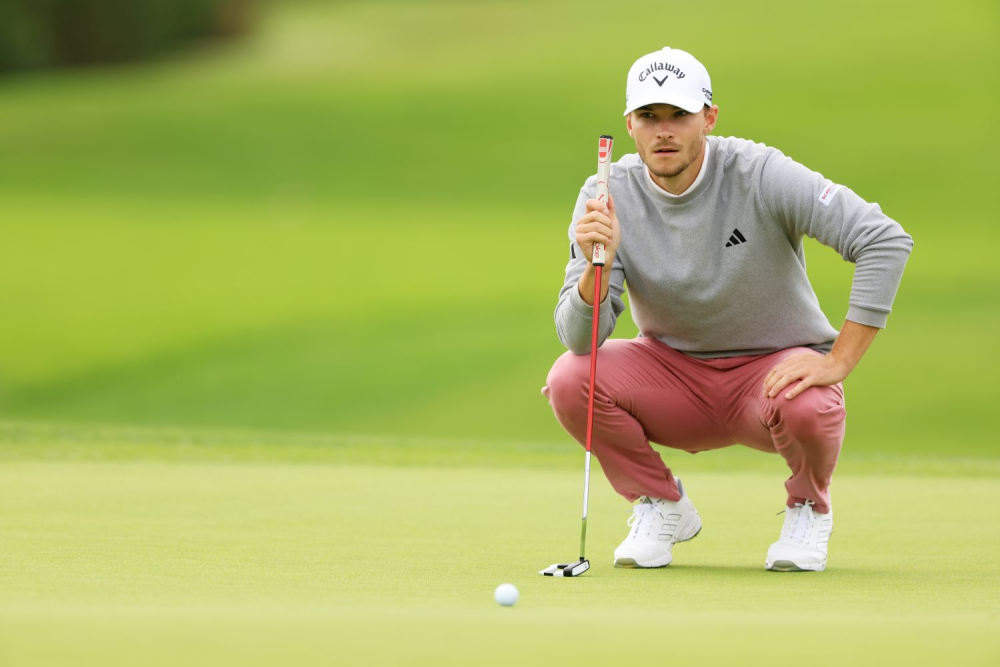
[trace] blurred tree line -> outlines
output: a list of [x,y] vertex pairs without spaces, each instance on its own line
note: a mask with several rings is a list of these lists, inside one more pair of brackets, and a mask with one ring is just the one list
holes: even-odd
[[98,63],[120,63],[144,60],[200,40],[232,38],[244,34],[252,28],[256,14],[256,0],[0,0],[0,72],[27,69],[71,66]]

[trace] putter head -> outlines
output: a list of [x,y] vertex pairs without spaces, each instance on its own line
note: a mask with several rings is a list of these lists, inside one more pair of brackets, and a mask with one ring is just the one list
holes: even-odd
[[579,561],[573,563],[563,564],[554,564],[538,573],[545,576],[564,577],[575,577],[580,575],[589,570],[590,566],[589,561],[581,557]]

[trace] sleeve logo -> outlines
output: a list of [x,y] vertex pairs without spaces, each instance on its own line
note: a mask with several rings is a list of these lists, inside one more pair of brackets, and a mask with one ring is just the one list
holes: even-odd
[[841,186],[833,183],[831,183],[824,188],[819,197],[818,201],[825,206],[829,206],[831,201],[839,190]]

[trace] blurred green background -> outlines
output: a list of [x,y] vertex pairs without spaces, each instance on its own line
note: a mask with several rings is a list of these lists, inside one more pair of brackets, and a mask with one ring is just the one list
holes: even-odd
[[[254,30],[239,41],[198,44],[144,64],[11,72],[0,78],[0,416],[7,421],[190,426],[560,441],[565,438],[538,389],[560,349],[551,318],[565,263],[567,224],[579,185],[593,171],[595,135],[616,133],[618,156],[633,150],[621,117],[625,71],[635,57],[667,44],[694,52],[710,70],[721,114],[716,134],[741,136],[772,145],[882,206],[917,242],[887,328],[847,383],[849,417],[847,452],[995,456],[993,337],[1000,322],[994,176],[997,141],[997,3],[963,0],[943,6],[903,2],[842,2],[815,8],[780,2],[670,5],[639,2],[615,9],[605,3],[309,2],[259,3]],[[831,249],[808,246],[809,269],[824,309],[837,328],[845,315],[852,271]],[[627,314],[614,335],[636,335]]]

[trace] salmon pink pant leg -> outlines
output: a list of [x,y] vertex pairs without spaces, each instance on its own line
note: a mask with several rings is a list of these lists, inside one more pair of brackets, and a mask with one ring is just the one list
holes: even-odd
[[[694,453],[741,444],[761,451],[781,454],[792,472],[785,484],[788,506],[811,499],[817,512],[826,513],[830,508],[829,487],[844,437],[846,412],[842,384],[808,388],[792,400],[764,396],[763,381],[771,369],[785,357],[795,354],[821,354],[808,348],[792,348],[771,354],[711,359],[691,358],[650,337],[630,340],[607,340],[598,353],[592,449],[613,488],[630,502],[643,495],[677,501],[680,496],[674,476],[650,443]],[[590,356],[565,353],[554,363],[543,389],[561,426],[581,444],[585,444]]]

